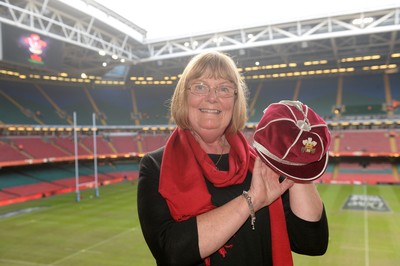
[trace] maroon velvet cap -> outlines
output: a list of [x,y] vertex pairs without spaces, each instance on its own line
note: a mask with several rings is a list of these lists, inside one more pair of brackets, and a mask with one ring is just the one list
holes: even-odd
[[327,165],[329,156],[328,151],[331,140],[329,129],[325,121],[308,106],[298,101],[291,101],[285,100],[270,105],[264,110],[264,114],[257,126],[254,136],[253,146],[263,161],[274,170],[284,176],[297,181],[311,181],[317,179],[325,172]]

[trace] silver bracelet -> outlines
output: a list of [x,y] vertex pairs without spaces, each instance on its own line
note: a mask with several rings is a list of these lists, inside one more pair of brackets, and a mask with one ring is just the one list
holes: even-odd
[[247,203],[250,210],[251,222],[252,230],[255,230],[255,222],[256,218],[254,208],[254,204],[253,206],[252,200],[247,191],[243,191],[242,195],[243,195],[246,200]]

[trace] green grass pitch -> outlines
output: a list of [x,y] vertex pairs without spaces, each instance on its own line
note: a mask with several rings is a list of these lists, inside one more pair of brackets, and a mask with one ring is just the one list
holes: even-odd
[[[0,266],[10,266],[46,266],[64,266],[68,265],[79,266],[129,266],[149,266],[156,265],[143,239],[138,220],[136,206],[136,183],[127,181],[116,184],[100,187],[100,197],[96,198],[92,189],[82,191],[82,201],[76,202],[74,193],[59,195],[18,204],[0,207]],[[330,243],[326,255],[319,257],[311,257],[294,254],[295,265],[320,265],[381,266],[400,265],[400,186],[334,185],[319,184],[318,188],[324,201],[328,215],[330,230]],[[380,212],[360,210],[343,210],[342,207],[348,196],[354,194],[380,195],[390,208],[390,212]]]

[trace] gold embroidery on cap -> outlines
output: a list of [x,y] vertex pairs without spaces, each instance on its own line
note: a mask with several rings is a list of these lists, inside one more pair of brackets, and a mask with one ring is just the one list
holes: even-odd
[[315,153],[315,148],[314,148],[317,144],[317,142],[312,140],[312,138],[308,138],[308,139],[302,141],[303,145],[305,146],[301,148],[301,150],[302,152]]

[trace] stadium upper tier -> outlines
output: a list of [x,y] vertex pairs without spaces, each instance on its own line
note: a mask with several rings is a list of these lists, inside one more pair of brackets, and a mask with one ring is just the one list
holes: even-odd
[[[96,124],[100,126],[157,125],[166,125],[170,123],[168,105],[174,89],[175,83],[171,85],[135,85],[131,87],[100,85],[96,86],[72,83],[58,83],[54,82],[40,83],[19,82],[0,80],[0,105],[2,110],[0,114],[0,123],[7,125],[73,125],[73,112],[77,113],[77,125],[93,125],[92,113],[96,114],[97,120]],[[370,74],[355,76],[333,76],[314,78],[271,79],[253,80],[246,81],[249,88],[249,123],[257,123],[261,117],[264,110],[269,104],[282,100],[298,100],[306,104],[327,119],[338,117],[361,116],[383,116],[394,114],[400,114],[400,108],[384,108],[396,100],[400,100],[400,76],[396,74]]]

